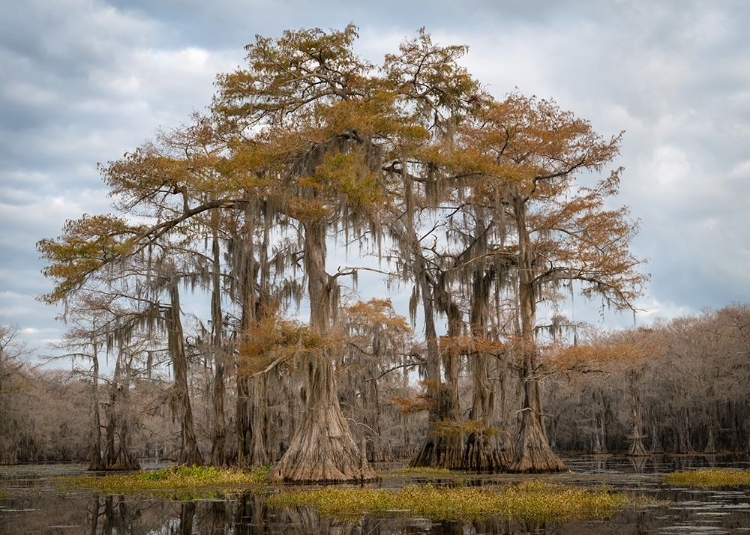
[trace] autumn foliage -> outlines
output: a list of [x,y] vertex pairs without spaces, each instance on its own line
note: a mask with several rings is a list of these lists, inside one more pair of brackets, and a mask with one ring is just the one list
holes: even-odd
[[[248,44],[245,66],[217,77],[217,91],[209,111],[102,167],[118,215],[86,216],[66,224],[60,237],[38,242],[54,287],[43,299],[77,309],[84,291],[108,293],[119,306],[103,312],[93,337],[113,335],[123,309],[143,307],[132,329],[167,343],[178,381],[184,433],[190,433],[191,412],[184,371],[193,352],[202,352],[213,374],[212,459],[265,459],[270,450],[265,443],[277,402],[267,388],[287,393],[292,412],[303,411],[291,436],[278,439],[285,451],[271,477],[288,481],[349,481],[375,478],[366,457],[388,450],[378,388],[387,385],[403,417],[421,408],[427,413],[426,434],[414,464],[485,470],[549,471],[563,468],[547,441],[539,383],[547,371],[635,358],[623,345],[586,354],[586,348],[548,347],[540,338],[542,315],[575,292],[619,310],[631,310],[647,279],[628,247],[638,228],[625,207],[611,208],[623,171],[614,166],[622,135],[600,136],[589,123],[549,100],[525,97],[516,91],[499,98],[489,94],[461,63],[466,46],[437,44],[423,29],[376,65],[356,55],[357,28],[351,24],[342,30],[303,29]],[[424,322],[413,340],[408,324],[385,298],[356,304],[357,279],[364,274],[408,293],[411,323]],[[180,294],[186,292],[210,299],[210,314],[196,320],[201,342],[191,347],[181,324]],[[234,377],[237,445],[226,445],[226,377]],[[342,413],[339,388],[375,408],[358,421]],[[460,378],[464,372],[473,378],[469,417],[461,411]],[[332,271],[334,245],[356,264]],[[518,378],[523,395],[513,400],[508,388],[511,375]],[[303,306],[310,313],[305,325],[287,319]],[[419,397],[400,396],[420,379]],[[520,423],[509,421],[518,403]]]

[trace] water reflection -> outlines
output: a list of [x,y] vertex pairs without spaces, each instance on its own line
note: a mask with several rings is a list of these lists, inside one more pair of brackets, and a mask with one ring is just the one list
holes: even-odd
[[[437,522],[418,517],[357,515],[343,519],[327,518],[308,508],[268,509],[264,495],[251,493],[206,499],[181,501],[156,498],[93,495],[87,492],[61,493],[42,478],[26,477],[0,480],[0,487],[9,489],[9,496],[0,500],[0,535],[22,533],[112,535],[130,534],[181,535],[210,534],[242,535],[305,534],[331,533],[339,535],[444,534],[457,535],[490,534],[497,535],[530,533],[548,535],[588,534],[691,533],[748,533],[746,527],[750,525],[750,489],[708,489],[671,488],[662,484],[662,474],[674,470],[715,465],[748,467],[747,459],[729,459],[717,457],[650,457],[638,458],[589,456],[565,460],[573,472],[548,477],[554,481],[596,487],[605,484],[634,495],[644,495],[671,501],[657,507],[620,512],[613,519],[556,523],[512,522],[496,518],[473,522],[449,521]],[[460,483],[487,485],[516,480],[518,475],[485,476]]]

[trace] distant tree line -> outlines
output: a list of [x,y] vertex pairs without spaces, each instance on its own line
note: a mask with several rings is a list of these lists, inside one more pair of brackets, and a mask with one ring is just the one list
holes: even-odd
[[[649,327],[606,333],[591,333],[585,344],[548,349],[552,355],[545,363],[546,372],[541,381],[547,435],[555,451],[569,453],[615,453],[632,455],[750,453],[750,305],[732,305],[722,309],[656,323]],[[336,365],[340,404],[355,441],[365,444],[369,462],[407,459],[417,454],[426,431],[426,388],[408,377],[409,352],[419,350],[404,319],[394,314],[386,302],[377,300],[348,307],[346,315],[350,330],[343,344],[347,348]],[[26,351],[15,342],[16,330],[5,325],[0,332],[0,463],[55,461],[90,461],[92,376],[89,369],[76,365],[74,371],[30,369],[24,360]],[[103,435],[111,432],[110,414],[129,423],[128,452],[133,459],[178,460],[182,444],[180,423],[172,419],[166,402],[171,394],[171,381],[164,369],[149,372],[144,361],[130,373],[128,401],[116,400],[114,407],[107,389],[100,388],[96,402],[105,418],[102,424]],[[261,432],[265,434],[267,462],[277,462],[287,448],[297,421],[305,415],[302,400],[290,397],[290,368],[271,375],[267,395],[268,408]],[[213,367],[195,353],[190,361],[189,392],[195,406],[196,441],[199,451],[209,451],[213,442]],[[512,437],[521,420],[513,408],[522,389],[517,377],[503,377],[503,367],[491,366],[490,379],[504,384],[509,399],[494,398],[489,423],[510,422],[510,429],[496,427],[490,436],[504,449],[506,435]],[[459,404],[466,419],[470,416],[473,378],[466,361],[459,371]],[[228,425],[227,444],[239,444],[236,425]],[[237,390],[227,388],[227,406],[236,405]],[[116,451],[123,436],[113,433]],[[99,378],[105,385],[112,385],[112,377]],[[360,323],[364,313],[371,321]]]

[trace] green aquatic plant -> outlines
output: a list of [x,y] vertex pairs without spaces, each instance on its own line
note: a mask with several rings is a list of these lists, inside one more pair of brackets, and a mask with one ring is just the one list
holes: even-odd
[[675,472],[665,475],[664,480],[667,484],[674,485],[683,485],[701,487],[744,486],[750,486],[750,470],[745,469],[723,468],[716,469],[703,469]]
[[430,467],[405,467],[392,470],[383,471],[379,471],[378,474],[381,477],[395,476],[400,477],[406,476],[411,477],[448,478],[454,478],[458,475],[462,475],[467,473],[444,468]]
[[549,484],[537,481],[532,481],[516,485],[476,487],[438,487],[431,485],[418,486],[410,485],[398,490],[347,488],[326,488],[295,492],[283,492],[270,496],[267,503],[272,508],[299,507],[314,507],[324,516],[341,517],[353,515],[399,513],[422,516],[436,520],[462,519],[473,520],[494,516],[507,519],[544,521],[607,517],[626,505],[628,500],[624,494],[604,491],[591,491],[583,488]]
[[194,466],[183,466],[176,468],[164,469],[124,474],[110,474],[103,477],[79,476],[58,478],[57,482],[64,486],[93,489],[108,493],[119,493],[130,494],[144,492],[182,491],[194,496],[195,489],[212,489],[219,488],[233,490],[266,484],[270,468],[266,466],[247,471],[234,469],[218,469],[214,467]]

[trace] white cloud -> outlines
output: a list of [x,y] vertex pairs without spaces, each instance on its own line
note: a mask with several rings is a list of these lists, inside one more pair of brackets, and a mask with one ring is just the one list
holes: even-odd
[[[34,301],[35,294],[46,286],[34,245],[39,238],[58,236],[65,219],[109,211],[109,202],[95,165],[119,157],[153,135],[160,126],[167,130],[189,120],[189,113],[210,105],[215,75],[243,64],[244,46],[256,34],[278,36],[284,28],[341,27],[351,21],[360,26],[359,52],[376,63],[424,25],[438,43],[471,45],[464,65],[498,97],[517,86],[524,93],[557,100],[561,106],[589,120],[606,137],[626,129],[619,165],[625,165],[620,201],[629,204],[644,229],[635,244],[636,252],[651,258],[652,282],[642,318],[669,317],[750,298],[750,284],[746,267],[750,262],[750,162],[747,155],[750,136],[750,42],[745,38],[750,6],[726,2],[648,2],[632,0],[613,2],[425,2],[285,2],[101,0],[29,0],[5,6],[0,26],[0,71],[13,74],[0,83],[0,321],[16,322],[47,339],[59,338],[52,322],[55,311]],[[396,301],[409,298],[405,289]]]
[[652,167],[653,171],[653,180],[659,191],[655,193],[665,195],[676,194],[680,189],[684,188],[691,177],[692,171],[692,167],[687,155],[683,150],[673,146],[660,146],[654,150]]

